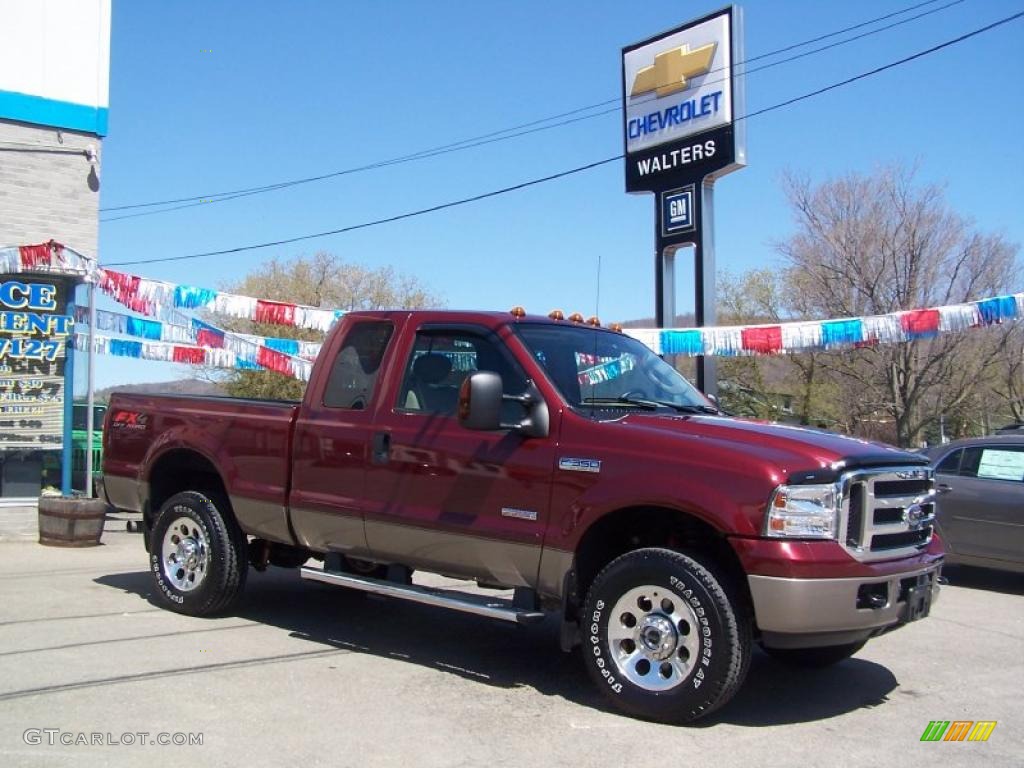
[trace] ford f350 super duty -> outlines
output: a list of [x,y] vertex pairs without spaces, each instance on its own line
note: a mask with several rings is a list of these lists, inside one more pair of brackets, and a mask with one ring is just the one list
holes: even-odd
[[[829,433],[727,417],[667,363],[626,333],[578,321],[513,312],[385,311],[348,313],[327,337],[301,403],[206,397],[113,394],[104,427],[104,491],[114,508],[140,512],[158,600],[172,610],[199,616],[231,610],[243,590],[249,567],[299,567],[304,578],[524,624],[557,614],[563,650],[580,646],[588,673],[610,700],[627,713],[668,722],[692,721],[727,703],[745,680],[753,643],[789,663],[822,666],[850,657],[869,639],[927,615],[937,591],[943,551],[934,531],[934,480],[925,457]],[[484,590],[454,592],[413,584],[413,570],[473,580],[488,589],[513,589],[511,599]]]

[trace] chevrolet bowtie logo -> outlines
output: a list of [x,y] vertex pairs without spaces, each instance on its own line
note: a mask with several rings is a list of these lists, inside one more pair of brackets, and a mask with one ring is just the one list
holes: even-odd
[[641,69],[637,72],[630,95],[632,98],[655,90],[659,98],[690,88],[689,79],[705,74],[710,68],[717,43],[712,43],[690,51],[688,44],[657,54],[653,65]]

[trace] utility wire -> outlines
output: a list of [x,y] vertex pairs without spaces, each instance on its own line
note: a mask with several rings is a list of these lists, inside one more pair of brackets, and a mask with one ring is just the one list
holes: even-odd
[[[612,109],[538,128],[533,127],[620,102],[621,96],[496,131],[385,160],[318,175],[242,189],[194,196],[103,208],[102,213],[170,205],[174,207],[144,213],[105,218],[102,222],[109,222],[200,206],[239,198],[403,163],[513,138],[602,116],[618,110]],[[734,65],[738,68],[755,61],[783,53],[883,21],[935,3],[940,0],[927,0],[890,13],[838,30],[752,57]],[[747,73],[758,71],[830,49],[869,36],[941,11],[965,1],[955,1],[896,23],[786,59],[747,70]],[[720,67],[709,71],[706,75],[722,71]]]
[[[212,256],[225,255],[288,244],[357,230],[394,222],[464,205],[573,175],[623,159],[624,155],[619,155],[511,186],[429,207],[336,229],[267,242],[193,254],[118,262],[112,262],[106,266],[120,266],[188,260]],[[924,57],[1024,17],[1024,10],[970,32],[897,60],[829,85],[738,117],[734,122],[748,119],[783,108],[845,86]]]

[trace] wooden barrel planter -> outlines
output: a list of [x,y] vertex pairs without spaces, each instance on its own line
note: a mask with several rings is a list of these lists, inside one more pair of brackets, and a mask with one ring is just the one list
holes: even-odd
[[99,545],[103,530],[107,504],[102,499],[54,496],[41,496],[38,503],[38,516],[39,544],[62,547],[86,547]]

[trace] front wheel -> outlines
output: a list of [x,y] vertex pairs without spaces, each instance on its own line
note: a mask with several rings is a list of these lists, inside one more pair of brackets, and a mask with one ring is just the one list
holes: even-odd
[[683,553],[654,548],[632,551],[614,560],[596,577],[589,590],[583,619],[584,659],[589,673],[606,696],[620,709],[643,718],[670,723],[684,723],[694,720],[725,704],[739,688],[747,670],[751,647],[751,628],[745,612],[733,602],[716,573]]
[[172,497],[161,507],[153,525],[149,547],[151,567],[160,601],[164,606],[181,613],[198,616],[221,612],[231,607],[241,595],[246,579],[248,563],[246,538],[229,513],[226,500],[187,490]]
[[824,668],[840,662],[854,655],[868,642],[864,640],[858,642],[840,645],[790,649],[762,647],[765,652],[773,658],[791,666],[807,668]]

